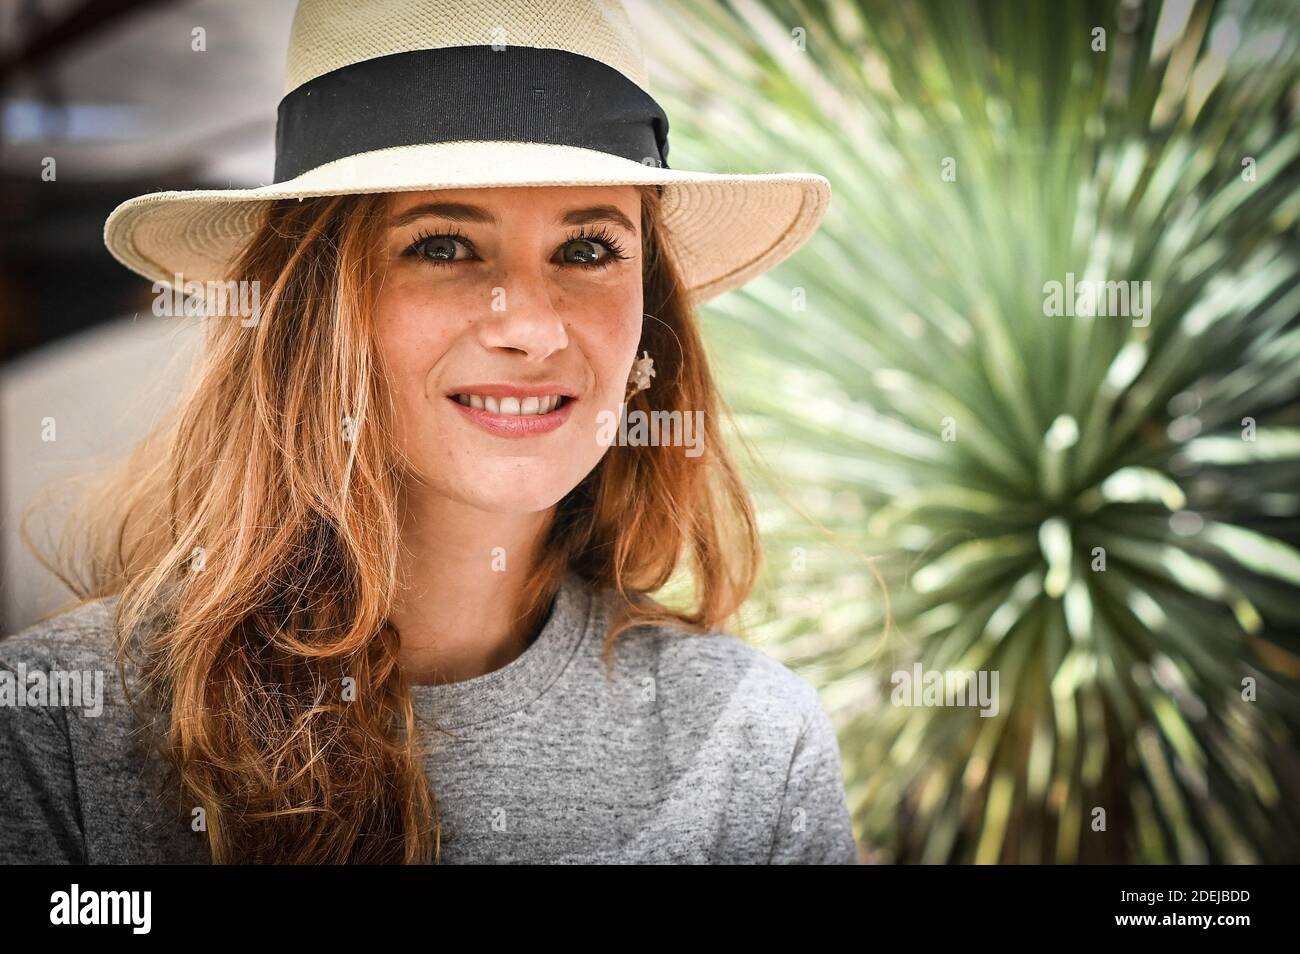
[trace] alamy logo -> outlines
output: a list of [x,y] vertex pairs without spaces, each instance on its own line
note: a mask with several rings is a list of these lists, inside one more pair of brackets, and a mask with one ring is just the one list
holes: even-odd
[[51,896],[50,923],[56,925],[131,925],[134,934],[148,934],[151,928],[151,891],[81,891],[78,884],[72,883],[70,891],[56,891]]
[[1145,327],[1150,324],[1152,290],[1150,281],[1096,281],[1085,279],[1076,282],[1074,272],[1068,272],[1064,283],[1053,280],[1043,284],[1043,314],[1048,317],[1066,316],[1071,317],[1116,317],[1133,318],[1132,327]]
[[685,456],[693,458],[701,456],[704,431],[704,410],[692,412],[657,410],[647,412],[640,410],[626,411],[626,404],[620,404],[618,417],[611,410],[601,410],[597,415],[597,440],[601,446],[671,446],[686,447]]
[[995,717],[999,710],[999,671],[978,671],[924,670],[920,663],[916,663],[911,671],[901,670],[892,673],[891,682],[895,687],[891,695],[891,703],[896,706],[978,706],[982,717]]
[[155,296],[152,307],[153,314],[158,317],[239,317],[241,325],[248,327],[256,325],[260,320],[260,281],[184,281],[182,274],[176,273],[173,284],[155,280],[152,286]]
[[103,671],[48,670],[28,669],[25,663],[20,662],[12,670],[0,668],[0,707],[31,707],[35,708],[58,707],[81,708],[86,716],[99,717],[103,710]]

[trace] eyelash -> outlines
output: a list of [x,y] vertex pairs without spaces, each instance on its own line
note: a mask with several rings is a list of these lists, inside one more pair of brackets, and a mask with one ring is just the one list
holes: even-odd
[[[562,263],[582,269],[602,269],[629,257],[622,246],[606,227],[603,226],[593,232],[583,229],[579,233],[568,236],[563,244],[583,240],[602,245],[608,253],[597,261],[589,263]],[[418,258],[425,264],[436,267],[443,267],[455,264],[452,260],[431,259],[419,252],[420,245],[432,238],[448,238],[461,242],[473,250],[473,243],[458,230],[453,227],[450,231],[426,232],[419,235],[404,251],[402,255]]]

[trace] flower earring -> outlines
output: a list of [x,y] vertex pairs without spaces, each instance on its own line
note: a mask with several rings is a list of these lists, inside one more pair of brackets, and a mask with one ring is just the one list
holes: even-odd
[[648,352],[643,350],[641,358],[635,360],[629,375],[628,384],[632,394],[648,389],[651,385],[651,378],[655,376],[654,363]]
[[[634,360],[628,379],[629,398],[651,386],[651,378],[655,376],[653,359],[649,356],[648,351],[643,350],[641,358]],[[658,319],[644,312],[642,318]]]

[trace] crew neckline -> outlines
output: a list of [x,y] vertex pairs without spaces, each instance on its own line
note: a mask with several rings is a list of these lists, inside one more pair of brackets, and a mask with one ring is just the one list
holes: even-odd
[[554,682],[591,627],[594,599],[589,585],[569,569],[563,577],[546,622],[537,636],[521,654],[501,668],[469,679],[448,683],[411,685],[412,704],[421,718],[430,718],[439,728],[459,728],[501,717],[524,707],[536,699]]

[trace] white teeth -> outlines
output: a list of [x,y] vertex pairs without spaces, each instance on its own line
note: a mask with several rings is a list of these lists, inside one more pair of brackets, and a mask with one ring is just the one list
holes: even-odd
[[514,397],[497,398],[492,396],[459,393],[454,395],[454,399],[461,404],[487,411],[487,413],[516,416],[541,415],[551,413],[561,404],[561,395],[550,395],[543,397],[534,396],[521,399]]

